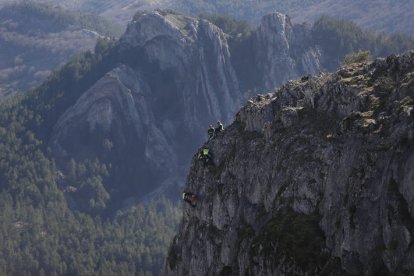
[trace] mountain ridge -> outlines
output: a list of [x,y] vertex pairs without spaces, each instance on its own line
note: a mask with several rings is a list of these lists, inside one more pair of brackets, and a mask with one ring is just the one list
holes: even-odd
[[92,12],[117,21],[124,25],[129,21],[135,10],[146,10],[150,11],[159,8],[166,8],[178,11],[187,14],[196,15],[202,13],[220,14],[234,17],[238,19],[242,19],[257,23],[262,17],[270,12],[278,12],[289,14],[292,18],[294,22],[303,23],[305,20],[311,23],[315,21],[321,16],[327,15],[339,19],[349,19],[353,20],[363,27],[377,32],[402,33],[409,35],[414,35],[412,16],[412,7],[414,2],[412,0],[404,1],[375,0],[338,2],[333,0],[309,0],[303,1],[293,0],[277,2],[267,1],[241,2],[237,2],[226,0],[213,1],[211,0],[193,0],[195,1],[181,0],[172,1],[160,0],[155,1],[149,0],[134,1],[130,0],[122,0],[110,1],[112,0],[98,1],[94,0],[70,2],[58,0],[37,0],[38,3],[51,3],[55,5],[61,5],[70,9]]
[[30,89],[34,89],[47,79],[51,72],[68,61],[72,56],[80,52],[94,49],[97,40],[109,36],[117,36],[120,32],[115,26],[99,16],[66,10],[48,5],[40,5],[30,1],[5,6],[0,9],[0,57],[0,99],[9,95],[25,92]]
[[351,20],[367,29],[379,32],[394,33],[403,33],[409,35],[414,35],[414,29],[411,21],[413,12],[412,8],[414,1],[387,1],[389,0],[375,1],[370,0],[361,2],[355,1],[342,2],[340,3],[330,0],[325,0],[305,8],[296,10],[290,13],[295,22],[313,22],[323,15],[327,15],[333,17],[342,19]]

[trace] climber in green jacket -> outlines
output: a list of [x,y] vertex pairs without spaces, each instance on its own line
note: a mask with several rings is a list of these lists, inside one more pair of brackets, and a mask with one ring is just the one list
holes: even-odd
[[206,166],[212,163],[212,157],[208,148],[209,147],[203,147],[201,151],[198,156],[198,159],[202,161],[205,167]]

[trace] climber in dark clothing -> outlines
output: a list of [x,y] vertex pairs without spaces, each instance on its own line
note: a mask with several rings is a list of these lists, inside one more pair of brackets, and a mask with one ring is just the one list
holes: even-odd
[[217,127],[215,129],[215,133],[217,134],[223,131],[224,129],[224,128],[223,124],[219,121],[217,123]]
[[208,141],[209,141],[214,138],[215,134],[215,130],[211,124],[210,124],[208,128],[208,138],[209,136]]
[[197,198],[195,194],[188,192],[184,190],[182,192],[182,196],[183,200],[190,204],[192,207],[196,207],[196,202]]
[[208,148],[206,147],[204,147],[199,154],[198,157],[199,160],[203,161],[204,166],[206,166],[210,164],[212,164],[212,157],[210,153]]

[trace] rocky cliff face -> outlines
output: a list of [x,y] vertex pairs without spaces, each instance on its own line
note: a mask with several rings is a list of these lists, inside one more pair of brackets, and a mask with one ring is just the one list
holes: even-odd
[[158,187],[172,183],[179,184],[177,178],[183,179],[183,168],[187,167],[190,155],[198,143],[204,139],[208,122],[219,119],[227,121],[229,117],[240,105],[240,93],[236,76],[230,62],[230,55],[226,39],[222,31],[209,22],[179,15],[155,12],[142,15],[138,20],[130,24],[120,43],[120,56],[126,56],[128,60],[107,74],[81,96],[73,106],[64,113],[55,126],[52,141],[55,154],[63,159],[75,158],[79,160],[90,157],[92,152],[99,155],[100,159],[111,163],[116,167],[112,170],[116,177],[111,188],[140,197]]
[[197,207],[184,206],[184,218],[170,248],[166,269],[168,275],[368,275],[409,274],[414,272],[414,145],[414,51],[403,55],[379,59],[370,64],[352,64],[335,72],[289,82],[276,91],[250,100],[240,111],[231,125],[215,139],[207,144],[212,152],[215,165],[205,168],[194,157],[188,177],[188,189],[199,196]]
[[[207,124],[218,119],[228,123],[240,104],[244,94],[240,91],[238,77],[232,63],[227,37],[219,28],[207,21],[168,12],[158,11],[137,16],[119,42],[119,59],[122,63],[107,74],[84,93],[71,108],[64,113],[55,125],[51,143],[56,157],[60,160],[66,161],[72,158],[79,160],[98,158],[103,162],[113,164],[111,183],[107,189],[113,190],[112,194],[126,194],[141,197],[157,188],[163,189],[172,184],[179,185],[184,178],[191,154],[206,137]],[[264,18],[261,26],[257,29],[253,38],[254,47],[255,63],[249,66],[256,68],[260,66],[263,73],[263,86],[271,88],[290,78],[296,77],[304,73],[315,73],[319,67],[317,49],[299,45],[301,40],[307,40],[306,30],[300,27],[294,27],[286,16],[279,14],[273,14]]]
[[[86,91],[59,119],[54,128],[51,141],[53,151],[61,167],[65,168],[65,163],[72,158],[79,160],[99,158],[102,162],[113,165],[110,178],[105,187],[111,195],[141,197],[161,187],[160,192],[172,184],[181,185],[185,177],[191,155],[200,143],[206,139],[207,124],[218,119],[228,123],[243,99],[245,90],[272,89],[286,81],[307,74],[317,74],[321,69],[320,59],[323,54],[315,44],[308,27],[304,25],[293,25],[288,17],[282,14],[274,13],[264,17],[261,23],[248,39],[248,47],[234,54],[237,47],[229,47],[228,35],[208,21],[168,12],[156,11],[135,16],[120,40],[116,56],[119,60],[118,65]],[[252,63],[235,63],[235,57],[245,58]]]
[[255,59],[255,64],[260,75],[260,79],[261,88],[268,90],[272,89],[291,79],[294,79],[305,74],[318,74],[322,69],[320,62],[321,52],[317,46],[312,43],[311,33],[309,28],[304,25],[293,25],[288,16],[280,13],[273,13],[263,17],[260,25],[255,31],[253,35],[253,44]]

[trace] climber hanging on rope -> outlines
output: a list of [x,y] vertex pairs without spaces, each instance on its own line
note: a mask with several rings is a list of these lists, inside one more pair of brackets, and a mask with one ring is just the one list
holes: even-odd
[[196,204],[197,198],[195,194],[188,192],[185,190],[183,190],[182,193],[182,197],[185,202],[189,203],[192,207],[196,207]]
[[203,147],[201,151],[198,156],[198,159],[202,161],[204,166],[208,166],[208,165],[213,163],[212,158],[212,157],[208,148],[209,147]]

